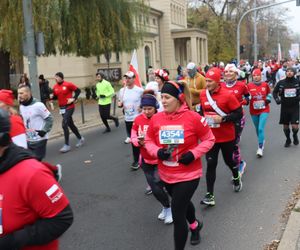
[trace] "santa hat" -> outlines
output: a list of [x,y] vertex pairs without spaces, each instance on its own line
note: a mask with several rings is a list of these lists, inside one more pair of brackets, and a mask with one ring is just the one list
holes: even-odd
[[1,90],[0,91],[0,101],[6,104],[6,105],[13,106],[14,96],[12,91],[11,90],[3,89]]
[[160,77],[162,81],[168,81],[169,79],[169,73],[164,69],[158,69],[154,71],[155,75],[155,76]]
[[218,83],[220,82],[221,78],[221,72],[219,68],[214,67],[210,69],[209,69],[206,74],[205,77],[214,81]]
[[238,74],[238,70],[235,64],[227,64],[225,68],[225,71],[232,71]]

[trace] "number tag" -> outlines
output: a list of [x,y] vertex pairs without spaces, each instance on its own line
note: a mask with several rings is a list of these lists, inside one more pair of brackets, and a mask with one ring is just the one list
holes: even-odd
[[206,113],[205,118],[209,127],[214,128],[219,128],[220,126],[220,124],[214,122],[214,120],[213,116],[209,115],[208,116]]
[[160,144],[183,144],[184,142],[184,130],[182,126],[180,125],[176,125],[172,126],[162,126],[159,131],[159,136]]
[[65,114],[66,110],[66,108],[60,108],[59,113],[60,114],[62,115]]
[[256,110],[265,109],[265,101],[263,100],[257,100],[253,102],[253,108]]
[[26,132],[27,139],[30,141],[36,140],[38,136],[37,132],[35,130],[31,129],[27,129]]
[[284,89],[284,97],[288,98],[292,97],[296,97],[296,88],[287,88],[289,89]]

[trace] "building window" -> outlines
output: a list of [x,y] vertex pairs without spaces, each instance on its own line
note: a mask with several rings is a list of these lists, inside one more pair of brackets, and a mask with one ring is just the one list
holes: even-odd
[[97,63],[100,63],[100,56],[98,54],[96,58]]
[[149,24],[149,19],[150,18],[146,17],[146,23]]
[[120,56],[119,52],[116,52],[116,62],[120,62]]
[[153,18],[153,25],[156,25],[156,20],[157,19]]

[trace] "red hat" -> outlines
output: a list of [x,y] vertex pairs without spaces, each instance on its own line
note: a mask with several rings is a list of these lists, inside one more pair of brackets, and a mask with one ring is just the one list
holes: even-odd
[[257,75],[261,76],[262,73],[260,69],[254,69],[252,73],[253,76],[259,76]]
[[210,69],[209,69],[206,74],[205,77],[210,79],[218,83],[220,82],[221,78],[221,72],[219,68],[214,67]]
[[6,105],[13,106],[13,102],[14,98],[13,92],[11,90],[3,89],[1,90],[0,91],[0,101],[6,104]]

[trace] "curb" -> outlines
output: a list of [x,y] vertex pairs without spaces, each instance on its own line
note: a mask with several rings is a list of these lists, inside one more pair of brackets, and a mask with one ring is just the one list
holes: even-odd
[[286,227],[281,240],[277,249],[278,250],[300,250],[300,201],[299,199],[296,205],[293,209],[288,220]]
[[[78,130],[80,131],[84,131],[90,129],[90,128],[101,127],[103,126],[103,122],[98,120],[97,121],[87,122],[83,124],[77,125]],[[61,129],[60,131],[56,131],[56,132],[50,134],[48,140],[49,141],[56,139],[60,137],[63,137],[63,130]],[[119,116],[119,121],[123,121],[124,120],[124,116]],[[72,133],[71,130],[70,133]]]

